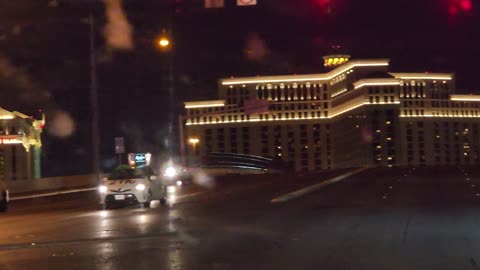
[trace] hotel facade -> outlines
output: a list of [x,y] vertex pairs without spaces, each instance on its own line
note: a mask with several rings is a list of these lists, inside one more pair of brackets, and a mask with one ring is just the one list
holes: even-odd
[[480,95],[455,95],[455,76],[450,73],[390,73],[388,59],[350,60],[348,56],[325,56],[325,65],[330,71],[319,74],[236,78],[220,79],[217,100],[185,102],[185,133],[184,140],[189,154],[204,160],[210,152],[236,153],[270,157],[284,161],[297,171],[308,171],[361,166],[404,166],[455,165],[460,164],[471,165],[480,163],[480,140],[479,127]]
[[22,180],[36,179],[41,177],[40,159],[41,149],[41,133],[45,123],[44,119],[38,120],[16,111],[12,112],[0,108],[0,181],[5,180],[11,181]]

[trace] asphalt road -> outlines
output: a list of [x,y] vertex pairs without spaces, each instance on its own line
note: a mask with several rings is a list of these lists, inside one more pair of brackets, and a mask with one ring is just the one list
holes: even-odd
[[461,269],[480,269],[480,169],[463,168],[384,169],[369,170],[298,199],[273,205],[271,199],[315,182],[319,179],[278,181],[274,179],[260,182],[247,181],[242,185],[224,185],[211,190],[187,186],[178,193],[176,205],[150,209],[132,208],[103,211],[97,210],[95,193],[82,193],[60,197],[17,202],[13,204],[8,214],[0,216],[0,269],[220,269]]

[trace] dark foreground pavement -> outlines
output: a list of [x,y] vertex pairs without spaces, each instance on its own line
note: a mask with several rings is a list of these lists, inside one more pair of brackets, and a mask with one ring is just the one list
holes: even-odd
[[226,186],[214,193],[187,187],[179,197],[179,203],[170,207],[147,209],[132,208],[109,211],[97,211],[93,193],[78,194],[59,199],[49,199],[20,202],[12,206],[11,213],[0,216],[0,269],[260,269],[480,269],[480,173],[458,168],[429,169],[372,169],[296,200],[280,204],[270,204],[271,199],[305,184],[269,181],[258,184],[250,182],[240,187]]

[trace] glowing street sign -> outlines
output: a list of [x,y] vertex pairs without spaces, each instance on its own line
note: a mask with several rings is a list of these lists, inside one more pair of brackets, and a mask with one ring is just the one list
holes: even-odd
[[139,168],[150,165],[151,158],[151,154],[149,153],[130,153],[129,155],[128,153],[128,158],[129,164],[138,168]]
[[0,137],[0,144],[22,144],[22,140],[18,139],[18,137],[16,136],[4,136]]
[[134,157],[135,162],[138,163],[144,163],[146,160],[146,158],[144,154],[135,154]]

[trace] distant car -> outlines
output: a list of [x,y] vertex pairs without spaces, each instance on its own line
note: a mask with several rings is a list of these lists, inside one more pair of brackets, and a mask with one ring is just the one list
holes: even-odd
[[8,208],[9,196],[9,192],[7,188],[6,184],[4,181],[0,181],[0,212],[6,212]]
[[100,202],[102,209],[107,209],[117,207],[132,205],[141,205],[145,207],[150,207],[152,200],[159,200],[163,204],[166,200],[166,191],[164,185],[157,181],[157,178],[153,172],[147,168],[136,169],[132,169],[127,166],[119,166],[108,178],[104,180],[102,185],[99,186],[100,198]]
[[190,184],[192,183],[191,175],[187,169],[181,166],[175,165],[171,162],[163,169],[163,173],[161,179],[165,186],[180,186]]

